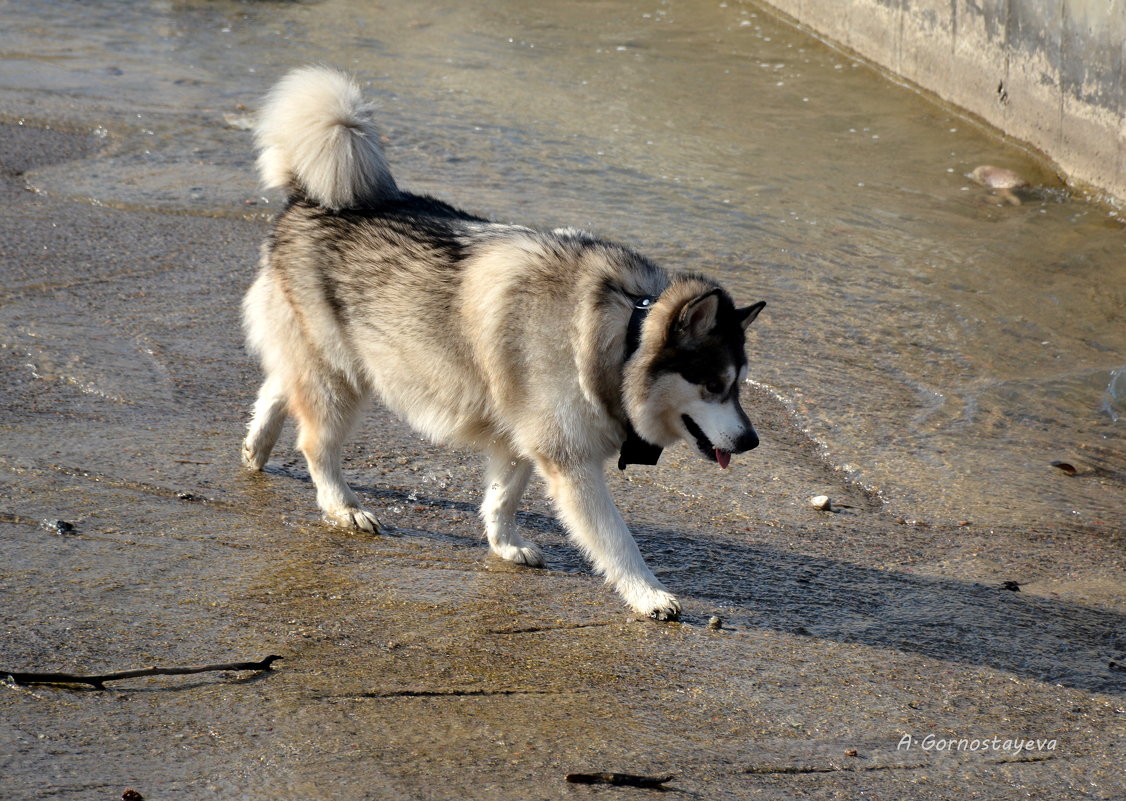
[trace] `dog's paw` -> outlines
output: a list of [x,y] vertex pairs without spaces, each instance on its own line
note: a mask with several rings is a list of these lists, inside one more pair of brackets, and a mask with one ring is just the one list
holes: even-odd
[[666,621],[671,622],[679,620],[681,609],[679,602],[674,596],[670,596],[670,601],[659,607],[653,609],[648,612],[648,617],[660,621]]
[[241,460],[245,468],[251,471],[260,472],[262,471],[268,458],[268,454],[261,454],[255,453],[248,442],[243,444],[241,451]]
[[531,567],[542,568],[545,564],[544,554],[539,547],[532,543],[524,541],[519,545],[509,544],[493,548],[494,553],[501,558],[514,563]]
[[380,534],[382,528],[380,523],[374,514],[361,507],[347,507],[335,512],[326,514],[326,519],[331,523],[375,534]]
[[363,508],[357,508],[349,511],[350,524],[356,528],[371,533],[376,534],[380,533],[382,527],[375,515]]
[[675,621],[679,619],[681,606],[676,596],[660,587],[646,586],[630,593],[626,600],[635,611],[650,618],[662,621]]

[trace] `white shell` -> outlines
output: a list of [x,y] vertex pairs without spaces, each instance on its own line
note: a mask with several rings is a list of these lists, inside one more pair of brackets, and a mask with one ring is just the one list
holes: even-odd
[[991,189],[1017,189],[1028,185],[1023,177],[1011,170],[990,165],[981,165],[973,170],[970,174],[970,178],[976,182]]

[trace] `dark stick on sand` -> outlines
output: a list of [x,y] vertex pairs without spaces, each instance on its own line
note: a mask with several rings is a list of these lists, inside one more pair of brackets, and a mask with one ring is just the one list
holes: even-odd
[[195,667],[151,667],[104,674],[84,676],[66,673],[19,672],[0,669],[0,677],[9,676],[15,684],[87,684],[97,689],[104,689],[104,682],[158,675],[184,675],[215,671],[241,671],[246,670],[269,671],[273,662],[283,657],[276,655],[271,655],[257,662],[244,662],[206,665]]
[[659,776],[647,776],[630,774],[601,772],[597,773],[574,773],[566,775],[566,781],[571,783],[586,784],[606,784],[616,786],[629,786],[645,788],[659,788],[663,789],[663,785],[672,779],[673,775]]

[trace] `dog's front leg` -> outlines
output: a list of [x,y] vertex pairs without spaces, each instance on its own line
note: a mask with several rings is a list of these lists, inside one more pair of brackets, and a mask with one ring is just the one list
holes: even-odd
[[666,590],[647,567],[624,521],[610,497],[602,464],[597,462],[577,465],[562,465],[542,460],[540,464],[563,522],[572,538],[586,554],[595,567],[635,611],[660,620],[674,620],[679,616],[680,605],[675,596]]

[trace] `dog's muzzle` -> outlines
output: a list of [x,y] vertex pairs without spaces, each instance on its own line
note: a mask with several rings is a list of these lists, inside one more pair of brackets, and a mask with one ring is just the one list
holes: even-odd
[[685,414],[681,416],[684,425],[695,441],[697,448],[704,457],[719,464],[721,468],[726,468],[730,462],[730,457],[734,454],[743,453],[759,446],[759,439],[753,427],[749,424],[738,437],[732,450],[728,451],[715,446],[692,418]]

